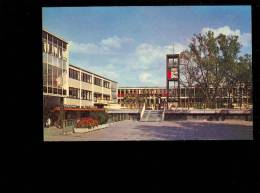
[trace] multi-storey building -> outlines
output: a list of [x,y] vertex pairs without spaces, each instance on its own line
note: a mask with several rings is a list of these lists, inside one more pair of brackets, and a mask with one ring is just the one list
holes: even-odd
[[111,80],[102,76],[96,74],[71,64],[69,66],[68,92],[69,92],[68,96],[64,100],[64,105],[68,107],[75,107],[84,108],[96,106],[98,107],[102,107],[110,103],[117,102],[115,97],[117,93],[117,82]]
[[63,103],[63,98],[67,96],[68,92],[68,67],[69,59],[68,46],[68,42],[61,38],[43,29],[42,34],[42,42],[43,62],[42,66],[43,78],[43,98],[44,108],[46,112],[50,109]]
[[[161,109],[166,106],[167,91],[165,87],[119,87],[118,90],[118,104],[120,104],[122,108],[141,108],[145,102],[146,108]],[[177,107],[177,106],[186,108],[189,107],[201,108],[203,104],[202,92],[201,88],[195,87],[186,88],[182,87],[184,88],[180,88],[180,100],[178,104],[178,90],[177,88],[169,90],[169,102],[168,100],[169,107]],[[219,92],[220,94],[217,98],[217,107],[227,107],[228,102],[230,101],[234,107],[247,107],[251,105],[252,101],[250,93],[251,92],[250,88],[243,87],[241,88],[233,88],[232,93],[228,94],[227,89],[223,88],[219,88]],[[213,93],[213,88],[209,91]]]
[[76,112],[78,108],[85,109],[83,108],[90,109],[94,107],[103,107],[111,103],[117,103],[117,82],[111,80],[73,65],[69,63],[69,45],[67,41],[43,29],[42,34],[43,70],[43,99],[44,115],[45,119],[55,107],[72,107]]

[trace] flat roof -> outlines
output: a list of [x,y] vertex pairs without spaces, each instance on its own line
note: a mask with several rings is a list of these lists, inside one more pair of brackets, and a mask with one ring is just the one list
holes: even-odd
[[44,31],[59,39],[64,42],[68,44],[69,44],[68,41],[65,40],[59,36],[56,35],[50,32],[44,28],[41,30]]
[[118,87],[118,89],[166,89],[166,87]]
[[99,77],[113,82],[118,83],[118,82],[112,80],[100,75],[94,73],[89,71],[77,66],[70,64],[68,65],[72,67],[73,67],[86,72],[91,74],[95,74],[94,75]]

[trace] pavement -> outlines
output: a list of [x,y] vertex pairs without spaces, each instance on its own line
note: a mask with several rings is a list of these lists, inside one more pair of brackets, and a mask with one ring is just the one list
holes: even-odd
[[76,133],[64,135],[58,135],[57,132],[54,136],[51,132],[45,132],[44,141],[115,141],[128,140],[132,141],[147,140],[253,140],[253,121],[233,120],[218,121],[196,120],[174,121],[150,122],[142,122],[130,120],[126,120],[124,121],[116,122],[110,125],[109,127],[102,129],[86,133]]

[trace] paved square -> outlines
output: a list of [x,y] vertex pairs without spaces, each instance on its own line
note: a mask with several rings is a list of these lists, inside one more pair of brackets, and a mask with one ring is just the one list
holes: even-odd
[[173,121],[153,122],[141,122],[137,121],[125,120],[126,121],[117,122],[112,124],[108,127],[103,129],[87,133],[76,133],[65,135],[44,135],[45,141],[109,141],[132,140],[253,140],[253,122],[237,120],[214,121],[198,120]]

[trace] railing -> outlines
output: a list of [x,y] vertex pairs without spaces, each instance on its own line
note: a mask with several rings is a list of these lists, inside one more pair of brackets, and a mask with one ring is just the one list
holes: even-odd
[[142,110],[140,114],[140,121],[144,113],[145,109],[145,102],[142,109]]
[[64,129],[69,128],[74,128],[76,125],[76,120],[74,119],[67,119],[63,121],[63,127]]
[[164,121],[165,113],[165,106],[163,109],[162,117],[162,121]]

